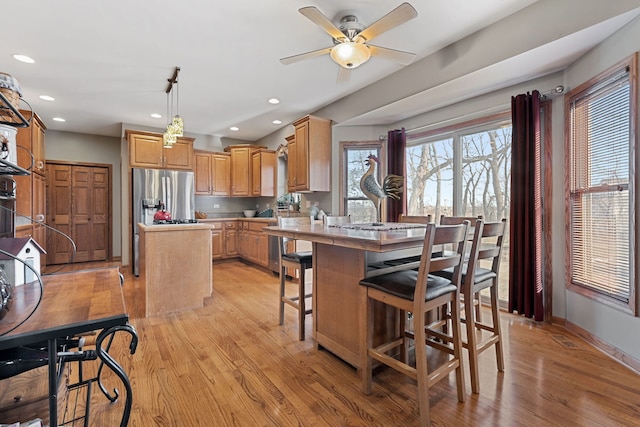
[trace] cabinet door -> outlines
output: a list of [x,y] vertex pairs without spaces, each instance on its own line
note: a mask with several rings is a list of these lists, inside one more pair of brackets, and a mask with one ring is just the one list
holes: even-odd
[[223,258],[223,231],[219,229],[211,229],[212,245],[212,259],[215,260]]
[[308,148],[309,126],[308,122],[302,122],[296,126],[295,131],[295,189],[298,191],[304,191],[309,189],[308,184]]
[[268,267],[269,263],[269,254],[268,239],[268,235],[263,232],[259,232],[257,238],[257,245],[256,262],[260,265],[265,266],[263,267]]
[[250,150],[247,146],[241,148],[235,148],[231,150],[231,196],[250,196],[250,159],[251,161]]
[[163,143],[161,135],[155,135],[144,133],[134,133],[132,132],[128,134],[129,146],[129,158],[131,167],[154,168],[163,168]]
[[207,195],[211,193],[212,185],[211,183],[212,171],[211,165],[212,157],[209,153],[199,152],[195,152],[194,156],[195,172],[195,195]]
[[164,162],[163,167],[169,169],[193,170],[193,139],[187,138],[179,137],[176,143],[173,144],[171,148],[163,148]]
[[230,196],[230,156],[225,154],[211,154],[212,174],[212,189],[211,194],[218,196]]
[[225,255],[228,257],[234,257],[238,255],[238,234],[237,230],[232,229],[228,229],[225,231],[226,245],[226,251]]
[[45,134],[44,127],[36,116],[32,121],[33,127],[33,143],[34,165],[34,171],[41,175],[45,175],[45,161],[46,157],[45,148]]
[[287,191],[291,193],[296,191],[296,144],[295,135],[293,135],[287,138]]
[[254,196],[260,196],[261,192],[261,157],[260,152],[256,152],[252,154],[252,165],[251,172],[252,179],[251,194]]

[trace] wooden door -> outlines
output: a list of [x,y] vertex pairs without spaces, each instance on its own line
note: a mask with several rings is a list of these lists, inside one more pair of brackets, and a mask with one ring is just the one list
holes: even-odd
[[71,237],[71,165],[61,165],[51,164],[47,166],[47,177],[48,181],[47,194],[48,207],[47,214],[47,224],[59,232],[51,231],[47,232],[47,264],[58,264],[69,263],[72,259],[73,247],[65,235]]
[[51,255],[47,259],[47,264],[56,264],[72,262],[103,261],[110,259],[111,206],[110,201],[111,185],[110,181],[111,173],[109,166],[55,164],[47,165],[49,180],[48,194],[49,200],[49,223],[59,230],[67,235],[74,241],[76,249],[76,256],[72,259],[72,249],[67,239],[57,233],[48,232],[48,245]]

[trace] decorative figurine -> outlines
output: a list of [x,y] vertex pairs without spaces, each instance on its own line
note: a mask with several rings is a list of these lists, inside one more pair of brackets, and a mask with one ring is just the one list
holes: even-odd
[[381,224],[381,206],[382,200],[388,197],[398,200],[400,199],[400,195],[403,191],[404,177],[392,174],[387,175],[383,180],[382,187],[377,181],[375,173],[375,165],[380,162],[375,155],[370,154],[365,162],[370,167],[363,176],[360,181],[360,187],[366,197],[370,199],[374,204],[376,208],[377,222]]

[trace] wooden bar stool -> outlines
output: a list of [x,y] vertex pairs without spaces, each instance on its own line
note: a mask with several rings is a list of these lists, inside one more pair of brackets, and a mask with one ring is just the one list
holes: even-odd
[[[499,222],[485,222],[476,219],[472,242],[468,257],[462,268],[462,301],[464,308],[464,316],[461,320],[466,325],[466,338],[463,342],[463,346],[467,348],[469,355],[470,374],[473,393],[479,393],[480,387],[478,360],[479,354],[488,349],[495,346],[498,371],[504,372],[504,359],[499,315],[498,286],[499,271],[502,248],[506,226],[506,218]],[[491,323],[483,322],[478,313],[480,309],[480,291],[490,288],[490,297]],[[434,274],[450,278],[454,271],[450,268]]]
[[[366,331],[360,343],[361,357],[361,382],[363,394],[371,394],[372,364],[373,359],[394,369],[416,380],[418,385],[418,399],[421,426],[430,426],[429,388],[441,379],[446,378],[451,371],[455,371],[458,400],[463,403],[465,399],[465,388],[459,313],[459,288],[461,277],[461,265],[466,243],[469,223],[451,226],[438,226],[433,223],[427,224],[419,270],[408,269],[366,278],[360,281],[360,285],[366,286]],[[450,305],[451,320],[450,335],[438,332],[438,340],[428,339],[425,327],[417,327],[413,338],[415,342],[415,366],[409,364],[392,356],[394,349],[401,348],[409,337],[405,331],[400,330],[400,336],[381,344],[374,346],[373,341],[374,332],[373,315],[375,302],[389,305],[398,309],[401,313],[412,312],[416,325],[425,325],[426,314],[445,305]],[[427,346],[451,355],[448,360],[429,372],[427,365]],[[456,245],[457,252],[432,258],[434,245]],[[453,268],[452,279],[434,276],[429,273],[447,268]]]
[[[311,308],[306,309],[306,298],[310,298],[312,294],[307,294],[305,290],[306,277],[305,270],[312,268],[312,252],[308,251],[298,252],[289,250],[287,246],[291,243],[295,244],[295,240],[282,237],[278,238],[280,269],[279,324],[284,325],[284,308],[286,304],[298,310],[299,336],[299,340],[305,340],[305,317],[312,312]],[[303,225],[310,225],[311,221],[309,216],[302,217],[278,217],[278,227],[293,227]],[[287,270],[293,278],[295,271],[298,271],[299,281],[297,294],[293,296],[287,296],[286,291],[286,282]]]

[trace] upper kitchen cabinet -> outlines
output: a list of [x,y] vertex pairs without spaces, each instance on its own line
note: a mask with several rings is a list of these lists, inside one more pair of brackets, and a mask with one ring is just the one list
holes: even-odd
[[287,186],[290,192],[330,191],[331,134],[331,121],[326,119],[313,116],[307,116],[293,123],[295,131],[292,145],[289,140],[288,153],[288,181]]
[[230,170],[231,190],[230,195],[235,197],[252,196],[253,191],[252,186],[252,153],[260,149],[266,149],[266,147],[250,145],[233,145],[225,147],[224,151],[230,153]]
[[131,167],[184,170],[193,170],[193,138],[183,137],[178,137],[177,141],[169,148],[164,147],[162,134],[127,130],[126,135],[129,145],[129,162]]
[[287,142],[287,192],[292,193],[296,192],[295,184],[296,180],[295,174],[296,174],[295,156],[291,154],[296,152],[295,143],[295,135],[291,135],[285,138]]
[[194,150],[195,179],[195,195],[203,195],[230,196],[230,153],[223,153]]
[[276,151],[261,149],[252,153],[252,167],[251,171],[252,179],[252,196],[274,197],[276,194]]
[[[21,111],[22,115],[31,121],[28,128],[18,128],[16,139],[16,145],[21,148],[16,150],[17,164],[25,169],[29,169],[32,173],[28,175],[14,176],[16,183],[16,234],[25,237],[32,237],[46,252],[46,232],[44,227],[46,208],[45,147],[45,132],[46,128],[38,116],[28,111]],[[44,255],[40,258],[43,267],[46,259]]]
[[[38,115],[29,111],[25,111],[21,110],[20,112],[30,123],[29,127],[25,128],[18,128],[18,132],[16,136],[16,144],[21,147],[27,150],[19,149],[16,154],[19,166],[41,175],[45,175],[45,132],[46,128]],[[33,165],[31,164],[33,159]]]

